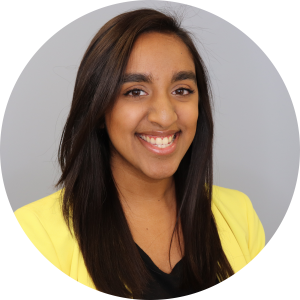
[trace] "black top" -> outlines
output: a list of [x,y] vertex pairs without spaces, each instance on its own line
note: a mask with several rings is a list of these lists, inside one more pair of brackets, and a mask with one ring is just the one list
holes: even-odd
[[190,289],[181,289],[180,286],[182,271],[182,259],[175,265],[170,274],[165,273],[158,268],[153,262],[149,256],[137,245],[140,254],[145,264],[153,279],[152,281],[148,283],[148,291],[143,294],[143,299],[165,299],[179,297],[191,294],[197,292]]

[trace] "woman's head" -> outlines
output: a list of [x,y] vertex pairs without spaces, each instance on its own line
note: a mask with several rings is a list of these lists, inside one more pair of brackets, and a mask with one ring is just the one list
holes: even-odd
[[[65,129],[67,137],[62,145],[62,150],[68,152],[68,157],[77,156],[81,148],[89,139],[93,131],[106,135],[106,129],[113,147],[109,147],[108,139],[103,138],[103,145],[106,149],[107,155],[111,156],[110,149],[117,150],[112,152],[124,163],[130,162],[130,166],[151,178],[164,178],[174,174],[181,160],[193,141],[196,130],[200,136],[202,146],[210,151],[212,140],[213,130],[211,114],[208,79],[205,67],[188,33],[181,28],[177,19],[151,9],[142,9],[121,14],[109,21],[100,29],[91,42],[82,60],[77,76],[71,110]],[[177,144],[173,153],[165,154],[169,150],[151,146],[151,138],[172,138],[175,133]],[[127,75],[135,73],[148,75],[147,82],[136,82],[142,79]],[[140,87],[140,97],[131,97],[132,93],[124,95],[128,90]],[[150,137],[150,148],[140,139],[138,134],[143,134],[144,139]],[[68,169],[68,160],[66,156],[61,162],[63,167]],[[176,73],[179,80],[174,81]],[[134,91],[134,95],[138,95],[139,91]]]

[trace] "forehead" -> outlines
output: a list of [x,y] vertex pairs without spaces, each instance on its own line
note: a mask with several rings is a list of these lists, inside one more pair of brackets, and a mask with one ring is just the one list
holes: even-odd
[[137,72],[150,73],[158,75],[167,73],[172,74],[179,71],[186,70],[195,71],[195,68],[192,56],[186,45],[182,41],[180,38],[173,35],[158,33],[146,33],[141,35],[136,41],[131,52],[126,69],[126,73]]

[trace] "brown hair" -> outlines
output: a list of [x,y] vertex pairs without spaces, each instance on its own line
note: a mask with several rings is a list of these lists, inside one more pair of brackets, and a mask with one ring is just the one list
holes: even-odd
[[[117,296],[141,298],[150,278],[132,237],[120,203],[117,189],[111,172],[110,163],[109,137],[103,125],[105,113],[112,106],[120,90],[125,69],[134,43],[139,35],[149,32],[158,32],[176,35],[185,43],[192,55],[195,65],[199,95],[199,114],[195,138],[174,175],[178,216],[177,221],[180,217],[184,240],[183,280],[182,285],[198,291],[214,286],[217,278],[222,281],[234,273],[223,251],[211,208],[212,194],[212,172],[213,122],[211,108],[211,97],[209,79],[206,68],[188,32],[182,28],[176,17],[151,9],[140,9],[121,14],[108,21],[93,38],[84,55],[78,71],[71,108],[61,139],[58,155],[62,173],[57,185],[63,187],[62,211],[68,227],[73,230],[81,251],[89,274],[98,290]],[[177,222],[174,232],[179,228]]]

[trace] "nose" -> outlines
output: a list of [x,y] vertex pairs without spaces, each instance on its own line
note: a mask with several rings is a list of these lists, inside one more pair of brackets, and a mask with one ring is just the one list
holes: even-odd
[[150,106],[148,112],[148,121],[162,128],[166,128],[170,127],[173,123],[177,121],[178,118],[174,105],[171,100],[168,96],[167,94],[161,94],[154,97],[152,98],[150,102]]

